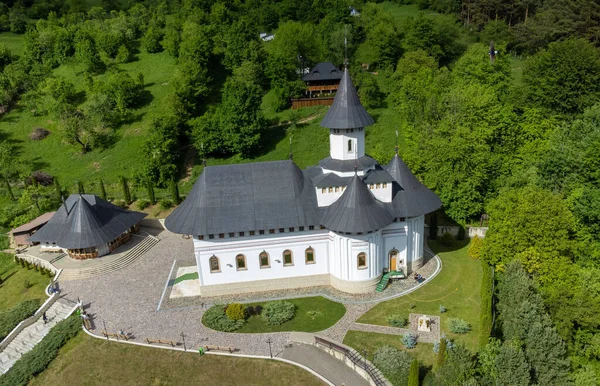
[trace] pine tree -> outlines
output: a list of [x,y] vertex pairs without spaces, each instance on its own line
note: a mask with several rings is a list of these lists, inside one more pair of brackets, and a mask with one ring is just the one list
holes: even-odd
[[78,181],[77,183],[78,187],[78,193],[81,194],[85,194],[84,186],[82,181]]
[[445,338],[442,338],[439,343],[439,347],[436,359],[434,366],[434,370],[436,371],[442,367],[445,361],[446,357],[446,355],[447,343]]
[[100,183],[101,197],[102,199],[107,200],[107,196],[105,188],[103,181],[103,179],[100,179]]
[[410,369],[409,371],[408,386],[419,386],[419,364],[418,362],[415,358],[411,363]]
[[147,184],[146,184],[148,196],[151,203],[151,204],[155,204],[156,202],[155,194],[153,184],[150,178],[147,179]]
[[170,190],[172,199],[175,204],[178,205],[181,201],[179,194],[178,186],[176,181],[173,178],[170,182]]
[[515,344],[511,342],[505,342],[501,347],[495,359],[495,367],[497,376],[496,381],[496,385],[517,386],[526,386],[530,384],[530,367],[525,357],[523,350]]
[[127,204],[130,204],[131,202],[131,197],[127,180],[125,177],[121,176],[121,183],[123,191],[124,198]]
[[482,280],[480,292],[480,301],[481,307],[480,320],[479,347],[483,347],[487,344],[492,328],[492,314],[493,280],[493,267],[490,266],[482,260]]
[[10,198],[14,201],[16,199],[12,190],[12,188],[9,181],[8,177],[6,177],[4,178],[6,186],[6,187],[9,193]]

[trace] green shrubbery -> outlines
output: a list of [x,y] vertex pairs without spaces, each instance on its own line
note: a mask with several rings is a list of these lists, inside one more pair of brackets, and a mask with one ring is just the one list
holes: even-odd
[[27,300],[19,303],[10,310],[0,313],[0,340],[4,339],[21,321],[33,315],[40,306],[40,300],[35,299],[33,300]]
[[202,319],[202,323],[206,326],[212,329],[225,332],[230,332],[234,331],[238,329],[244,324],[244,320],[233,320],[228,317],[225,311],[225,306],[221,304],[216,304],[207,310],[204,314]]
[[392,316],[388,316],[387,321],[391,326],[398,327],[404,327],[406,326],[408,322],[407,318],[400,315],[390,315]]
[[471,331],[471,327],[469,323],[462,319],[458,318],[452,318],[448,319],[448,327],[451,332],[458,334],[464,334],[470,331]]
[[12,367],[8,372],[0,377],[0,386],[8,386],[27,385],[32,378],[46,369],[49,364],[57,355],[59,350],[65,343],[79,332],[81,324],[80,320],[78,316],[73,315],[52,328],[46,337],[31,350],[23,355]]
[[246,308],[244,305],[237,303],[233,303],[228,305],[226,310],[226,314],[228,318],[234,321],[242,320],[246,320],[245,319],[247,315]]
[[277,301],[271,301],[266,303],[264,307],[261,315],[264,320],[270,325],[279,325],[293,318],[295,314],[295,305],[287,301],[281,300]]
[[483,244],[483,240],[476,235],[472,238],[472,239],[467,252],[468,256],[474,259],[480,259],[481,255],[481,252]]
[[397,349],[397,348],[390,346],[383,346],[378,348],[374,355],[373,363],[386,377],[393,385],[406,385],[412,360],[412,357],[406,351]]
[[401,340],[403,344],[407,349],[411,349],[415,347],[416,347],[417,342],[418,338],[418,335],[414,333],[408,333],[404,335],[403,335]]
[[147,200],[141,199],[137,201],[137,206],[139,210],[142,210],[146,208],[150,205],[150,202]]
[[439,243],[444,246],[446,246],[448,247],[453,245],[455,240],[453,236],[449,232],[445,232],[442,236],[438,238]]

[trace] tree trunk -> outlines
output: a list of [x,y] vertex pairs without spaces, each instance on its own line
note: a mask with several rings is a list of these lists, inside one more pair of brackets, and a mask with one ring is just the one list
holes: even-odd
[[10,197],[12,201],[16,200],[14,194],[10,185],[10,184],[9,180],[7,176],[4,176],[6,185]]

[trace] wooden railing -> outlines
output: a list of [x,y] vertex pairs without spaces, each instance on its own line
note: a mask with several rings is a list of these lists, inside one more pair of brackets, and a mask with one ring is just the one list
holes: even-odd
[[338,89],[338,85],[337,84],[335,85],[319,85],[309,86],[306,88],[310,91],[333,91]]

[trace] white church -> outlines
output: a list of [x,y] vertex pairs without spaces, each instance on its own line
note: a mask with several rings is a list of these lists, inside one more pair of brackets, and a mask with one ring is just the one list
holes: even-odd
[[302,170],[291,160],[206,167],[186,199],[165,221],[166,228],[172,232],[192,236],[202,297],[327,285],[349,293],[372,293],[385,272],[391,272],[396,276],[406,276],[423,264],[424,215],[441,207],[441,200],[420,182],[396,153],[390,163],[384,166],[365,154],[365,127],[375,123],[360,102],[347,70],[345,70],[333,104],[320,124],[330,132],[330,154],[315,166]]

